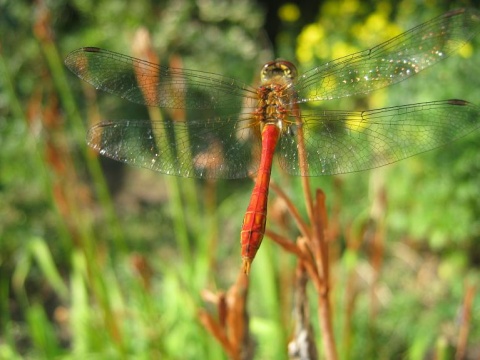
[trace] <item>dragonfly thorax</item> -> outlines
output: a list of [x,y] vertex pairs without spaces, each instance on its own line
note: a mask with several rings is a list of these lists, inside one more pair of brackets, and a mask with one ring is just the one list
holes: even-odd
[[275,124],[281,129],[286,115],[289,104],[288,98],[289,88],[281,84],[269,84],[260,86],[257,91],[258,101],[254,114],[254,118],[256,123],[261,125],[262,128],[266,123]]
[[265,64],[261,72],[261,81],[262,85],[257,89],[258,104],[254,114],[255,121],[263,127],[266,123],[275,124],[280,128],[283,127],[284,120],[292,102],[293,88],[292,84],[297,76],[297,71],[295,66],[290,62],[282,60],[276,60]]

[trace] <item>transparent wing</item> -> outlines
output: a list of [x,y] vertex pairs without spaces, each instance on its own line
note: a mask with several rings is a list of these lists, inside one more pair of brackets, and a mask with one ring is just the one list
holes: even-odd
[[233,109],[239,111],[241,107],[254,107],[256,93],[254,89],[233,79],[216,74],[191,70],[170,68],[134,58],[121,54],[93,47],[85,47],[74,51],[67,56],[65,63],[70,70],[79,77],[97,88],[136,103],[165,108],[209,109],[218,108]]
[[444,14],[372,48],[334,60],[311,70],[299,77],[296,87],[298,94],[298,102],[333,99],[358,94],[364,94],[390,85],[399,82],[444,59],[456,51],[474,36],[480,32],[480,12],[472,9],[461,9]]
[[103,155],[119,161],[161,172],[167,174],[186,177],[207,178],[241,178],[257,171],[260,146],[260,142],[251,129],[248,116],[238,121],[238,117],[225,117],[196,121],[182,122],[164,121],[160,122],[140,121],[123,121],[103,122],[92,127],[88,132],[87,141],[89,145]]
[[299,166],[298,147],[298,140],[294,129],[281,137],[278,147],[278,159],[283,169],[292,174],[307,176],[314,176],[356,172],[386,165],[449,143],[454,140],[466,135],[480,127],[480,108],[463,100],[446,100],[398,106],[360,112],[336,111],[302,112],[304,140],[308,167],[308,171],[302,171]]

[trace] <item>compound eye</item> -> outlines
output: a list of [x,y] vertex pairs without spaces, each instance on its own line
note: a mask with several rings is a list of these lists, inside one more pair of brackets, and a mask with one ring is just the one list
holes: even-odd
[[281,77],[287,80],[291,81],[297,77],[297,71],[295,66],[290,62],[283,60],[276,60],[265,64],[261,72],[261,78],[262,82],[270,80],[275,77]]

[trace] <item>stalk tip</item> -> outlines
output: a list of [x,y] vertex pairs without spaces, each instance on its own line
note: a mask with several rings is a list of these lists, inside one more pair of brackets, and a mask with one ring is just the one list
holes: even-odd
[[250,259],[246,257],[245,256],[242,260],[242,268],[243,272],[247,275],[249,275],[252,259]]

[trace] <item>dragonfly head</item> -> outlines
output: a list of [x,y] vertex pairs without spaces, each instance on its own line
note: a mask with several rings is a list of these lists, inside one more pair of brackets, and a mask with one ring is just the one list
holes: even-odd
[[265,64],[261,71],[261,79],[262,85],[273,80],[282,80],[291,83],[297,76],[297,70],[295,66],[290,62],[283,60],[275,60]]

